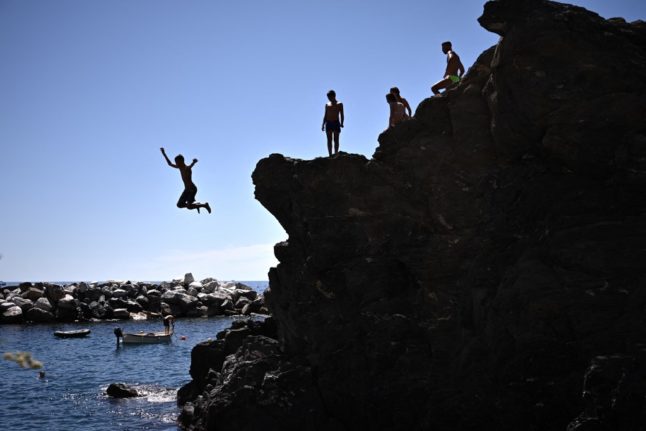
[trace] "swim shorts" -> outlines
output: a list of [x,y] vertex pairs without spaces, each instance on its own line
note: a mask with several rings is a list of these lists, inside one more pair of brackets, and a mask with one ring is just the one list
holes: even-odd
[[338,121],[325,121],[326,131],[335,132],[339,132],[341,131],[340,122]]
[[185,188],[178,201],[177,204],[178,207],[184,207],[188,204],[195,202],[197,190],[197,188],[194,184],[192,187]]
[[449,79],[454,83],[458,83],[460,81],[460,77],[456,75],[449,75]]

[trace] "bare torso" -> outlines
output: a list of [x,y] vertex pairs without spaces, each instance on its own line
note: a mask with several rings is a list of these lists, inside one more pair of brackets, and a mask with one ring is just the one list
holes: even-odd
[[447,65],[445,73],[445,77],[452,75],[458,75],[458,70],[460,69],[461,63],[459,56],[452,50],[447,53]]
[[342,109],[342,103],[336,103],[334,104],[330,102],[326,104],[325,113],[325,120],[328,121],[339,121],[339,116]]
[[186,165],[182,167],[178,166],[179,172],[180,170],[182,180],[186,189],[187,188],[195,187],[192,181],[192,168]]

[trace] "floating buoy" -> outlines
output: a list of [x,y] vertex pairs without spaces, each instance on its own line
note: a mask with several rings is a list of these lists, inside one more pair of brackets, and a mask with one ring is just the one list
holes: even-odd
[[181,335],[180,340],[185,340],[188,338],[186,336],[182,336]]

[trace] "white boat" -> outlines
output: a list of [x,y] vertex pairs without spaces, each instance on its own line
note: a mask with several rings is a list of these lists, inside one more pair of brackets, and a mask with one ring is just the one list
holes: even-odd
[[141,331],[137,333],[123,333],[122,340],[124,344],[146,344],[161,343],[170,342],[173,334],[172,332],[168,333],[164,331],[158,332],[145,332]]

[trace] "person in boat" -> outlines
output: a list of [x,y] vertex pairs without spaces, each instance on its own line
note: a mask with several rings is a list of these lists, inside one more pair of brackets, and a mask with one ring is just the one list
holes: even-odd
[[[334,154],[337,154],[339,150],[339,141],[341,129],[344,127],[344,115],[343,104],[336,100],[336,94],[334,90],[331,90],[326,94],[329,101],[325,106],[323,121],[321,130],[326,132],[328,152],[330,157]],[[334,141],[334,152],[332,146],[332,141]]]
[[173,333],[174,329],[174,325],[175,319],[173,315],[169,314],[170,315],[166,315],[163,319],[163,323],[165,328],[165,334]]
[[440,95],[440,90],[448,87],[451,85],[460,81],[464,73],[464,67],[458,55],[452,49],[452,45],[450,41],[442,42],[442,52],[447,55],[447,66],[445,70],[444,77],[442,80],[433,85],[431,89],[434,95]]
[[160,148],[160,149],[168,165],[179,170],[185,187],[177,203],[177,207],[182,208],[186,208],[190,210],[197,209],[198,213],[200,212],[200,208],[205,208],[211,214],[211,208],[208,202],[204,203],[196,202],[197,187],[192,181],[192,168],[198,161],[195,157],[190,165],[186,165],[185,162],[184,157],[180,154],[175,157],[175,164],[172,163],[166,154],[164,147]]
[[390,93],[394,95],[396,97],[397,101],[403,104],[408,118],[412,117],[412,110],[407,100],[400,95],[400,91],[397,87],[393,87],[390,89]]
[[388,129],[394,126],[408,118],[406,115],[405,108],[403,103],[397,101],[396,96],[389,92],[386,96],[386,100],[390,107],[390,112]]

